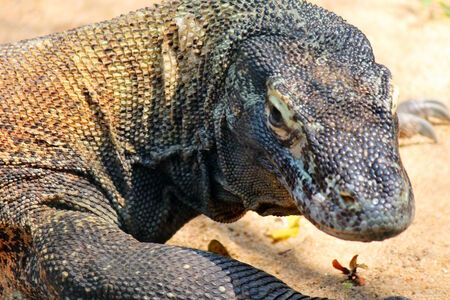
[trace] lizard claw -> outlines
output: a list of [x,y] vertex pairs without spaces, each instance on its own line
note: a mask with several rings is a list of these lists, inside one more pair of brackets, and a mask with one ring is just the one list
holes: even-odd
[[397,112],[399,120],[400,134],[401,137],[410,137],[416,134],[419,134],[428,137],[437,143],[437,136],[429,119],[434,119],[446,121],[450,121],[450,112],[444,103],[434,100],[424,100],[420,101],[416,100],[411,100],[399,104]]
[[431,139],[436,143],[438,142],[437,136],[433,128],[432,124],[425,119],[410,113],[398,113],[399,125],[399,131],[400,137],[410,137],[416,134],[419,134],[427,137]]
[[427,120],[431,118],[437,118],[435,119],[450,121],[450,112],[444,103],[434,100],[411,100],[404,102],[400,103],[397,110],[399,114],[404,113],[412,114]]

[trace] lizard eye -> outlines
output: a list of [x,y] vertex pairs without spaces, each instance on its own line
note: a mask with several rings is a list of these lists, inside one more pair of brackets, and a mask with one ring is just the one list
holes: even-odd
[[273,94],[268,96],[266,107],[266,112],[269,124],[272,130],[283,140],[289,138],[289,129],[286,122],[286,116],[287,110],[280,98]]
[[277,127],[282,127],[283,125],[283,118],[281,113],[274,105],[270,104],[269,105],[269,121],[272,126]]

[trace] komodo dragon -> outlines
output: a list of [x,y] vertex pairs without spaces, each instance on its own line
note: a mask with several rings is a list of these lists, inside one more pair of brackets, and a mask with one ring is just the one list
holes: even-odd
[[273,277],[241,262],[202,251],[162,244],[187,222],[201,213],[218,222],[233,222],[252,209],[262,215],[302,214],[323,231],[343,239],[364,241],[381,240],[397,235],[408,227],[414,217],[413,193],[398,153],[398,126],[391,75],[385,67],[375,62],[370,44],[363,33],[332,13],[303,1],[273,0],[187,0],[139,10],[112,20],[40,38],[0,46],[0,297],[40,299],[167,299],[308,299]]

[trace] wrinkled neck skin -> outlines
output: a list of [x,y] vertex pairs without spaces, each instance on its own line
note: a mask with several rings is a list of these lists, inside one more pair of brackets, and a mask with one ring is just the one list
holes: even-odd
[[220,167],[216,147],[212,147],[209,151],[202,150],[173,155],[164,159],[158,166],[149,167],[136,163],[133,167],[133,184],[134,190],[140,191],[140,195],[134,198],[127,208],[127,215],[131,216],[127,223],[127,230],[140,241],[164,242],[186,223],[196,216],[203,214],[218,222],[233,222],[243,216],[247,210],[240,196],[235,194],[228,190]]

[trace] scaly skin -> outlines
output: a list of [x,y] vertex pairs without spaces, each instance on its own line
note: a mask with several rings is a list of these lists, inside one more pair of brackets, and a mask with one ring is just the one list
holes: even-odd
[[250,209],[265,215],[303,214],[321,229],[340,238],[365,241],[380,240],[398,234],[408,226],[413,217],[413,198],[410,185],[399,159],[397,137],[398,130],[389,73],[386,68],[375,63],[369,43],[361,32],[333,14],[302,1],[190,1],[186,0],[128,14],[112,20],[45,37],[0,46],[0,296],[4,298],[27,297],[35,299],[62,298],[124,299],[128,298],[301,299],[305,297],[270,275],[239,262],[202,251],[162,245],[186,222],[202,213],[220,222],[233,222]]

